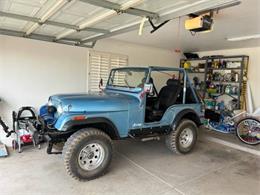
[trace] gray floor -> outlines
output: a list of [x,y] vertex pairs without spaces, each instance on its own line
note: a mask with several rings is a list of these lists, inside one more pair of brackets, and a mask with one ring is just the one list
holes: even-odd
[[255,156],[217,144],[204,141],[199,141],[196,148],[191,154],[182,156],[171,154],[165,147],[163,142],[152,141],[150,142],[125,141],[115,143],[116,152],[110,170],[105,176],[89,182],[78,182],[70,178],[65,172],[62,160],[61,155],[47,155],[44,149],[40,150],[34,149],[28,149],[21,154],[13,153],[7,158],[0,159],[0,195],[11,194],[64,194],[89,194],[141,194],[139,195],[150,194],[170,195],[179,194],[247,194],[260,194],[260,158]]

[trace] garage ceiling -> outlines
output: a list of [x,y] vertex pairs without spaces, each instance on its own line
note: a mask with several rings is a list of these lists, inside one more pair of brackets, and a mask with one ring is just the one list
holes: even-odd
[[217,14],[214,15],[214,24],[213,31],[209,33],[199,33],[194,36],[192,36],[190,32],[184,29],[184,20],[188,17],[182,17],[180,24],[180,36],[178,36],[179,20],[175,19],[168,23],[154,34],[150,34],[150,30],[149,26],[144,32],[142,36],[138,36],[137,31],[127,33],[113,37],[114,39],[128,41],[134,43],[143,44],[148,46],[157,47],[174,50],[174,49],[179,48],[183,51],[208,51],[213,50],[237,48],[252,47],[260,46],[260,39],[256,39],[240,41],[226,41],[227,38],[237,37],[241,37],[249,35],[260,34],[260,0],[242,0],[240,5],[232,7],[222,10]]
[[[156,24],[192,13],[196,13],[210,10],[214,10],[238,4],[239,0],[152,0],[64,0],[0,0],[0,34],[36,39],[85,47],[93,47],[97,40],[110,37],[137,29],[138,29],[143,18],[150,18]],[[147,20],[145,26],[148,25]]]

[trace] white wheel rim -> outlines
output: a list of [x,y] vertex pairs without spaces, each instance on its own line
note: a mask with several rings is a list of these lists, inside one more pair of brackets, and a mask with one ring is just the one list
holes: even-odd
[[186,148],[190,147],[194,138],[193,131],[189,128],[185,128],[180,134],[179,139],[179,143],[181,147]]
[[99,167],[102,163],[104,161],[105,153],[104,149],[100,144],[96,143],[91,143],[87,145],[80,151],[78,158],[79,166],[83,169],[87,171],[90,171],[95,169]]

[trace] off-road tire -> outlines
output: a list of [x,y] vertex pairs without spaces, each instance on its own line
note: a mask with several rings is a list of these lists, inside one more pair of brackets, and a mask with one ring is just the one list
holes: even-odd
[[[186,154],[192,151],[196,143],[197,137],[197,133],[198,129],[196,124],[192,121],[187,119],[184,119],[180,121],[181,122],[177,125],[176,129],[172,129],[172,131],[167,135],[165,140],[167,148],[171,151],[178,154]],[[180,141],[180,136],[182,131],[186,129],[187,128],[189,128],[193,134],[193,138],[189,147],[185,148],[181,146]]]
[[[91,180],[105,174],[107,171],[112,159],[113,147],[111,138],[105,133],[102,131],[98,129],[92,128],[86,128],[80,130],[73,134],[69,138],[66,142],[63,148],[62,154],[64,161],[65,168],[68,174],[74,178],[74,179],[82,181]],[[80,152],[85,146],[94,142],[99,144],[103,146],[104,152],[104,159],[100,165],[100,166],[93,170],[89,171],[82,169],[78,161],[78,157],[80,153]]]

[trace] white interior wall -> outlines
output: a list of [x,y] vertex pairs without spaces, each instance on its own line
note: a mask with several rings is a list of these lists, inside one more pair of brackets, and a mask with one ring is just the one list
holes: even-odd
[[202,56],[215,55],[248,55],[249,57],[249,64],[248,77],[250,85],[254,103],[255,108],[258,107],[260,107],[260,91],[257,86],[259,84],[256,84],[260,81],[259,76],[260,78],[260,47],[253,47],[251,48],[229,49],[223,50],[209,51],[203,52],[199,52],[199,54],[202,58]]
[[[0,114],[11,128],[11,114],[12,110],[17,110],[19,107],[27,105],[38,107],[46,103],[49,96],[53,94],[62,93],[85,92],[87,87],[86,85],[87,75],[87,60],[88,49],[58,44],[5,36],[0,36],[0,97],[2,101],[0,104]],[[168,50],[144,46],[111,40],[103,40],[96,43],[95,50],[124,54],[129,56],[129,65],[139,65],[178,66],[180,57]],[[10,145],[10,139],[6,139],[0,128],[0,140]]]

